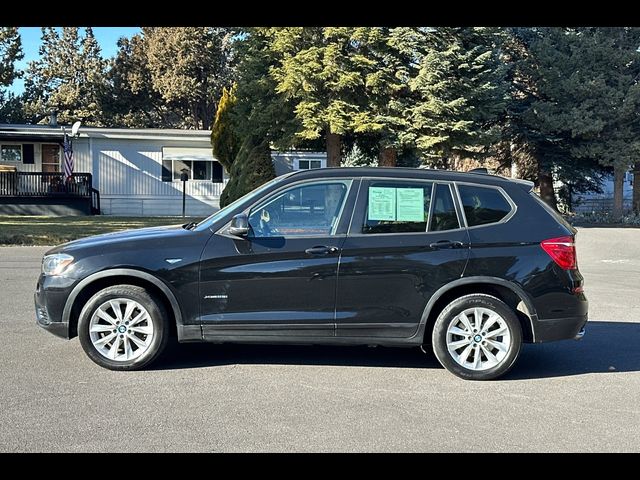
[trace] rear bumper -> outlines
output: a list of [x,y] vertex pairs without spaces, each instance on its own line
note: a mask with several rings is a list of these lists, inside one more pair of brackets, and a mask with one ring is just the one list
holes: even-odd
[[584,329],[589,317],[586,315],[571,317],[543,320],[538,320],[535,331],[535,343],[541,343],[569,339],[581,339],[584,334]]

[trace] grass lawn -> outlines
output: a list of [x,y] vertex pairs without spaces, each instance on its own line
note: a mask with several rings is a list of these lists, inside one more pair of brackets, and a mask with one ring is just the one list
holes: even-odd
[[123,230],[164,225],[181,224],[191,221],[200,221],[203,217],[192,218],[172,217],[125,217],[103,216],[77,216],[61,217],[39,216],[0,216],[0,245],[55,245],[88,236]]

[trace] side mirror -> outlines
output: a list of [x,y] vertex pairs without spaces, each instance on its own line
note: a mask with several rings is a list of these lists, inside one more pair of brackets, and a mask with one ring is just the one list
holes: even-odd
[[229,234],[241,237],[246,236],[249,232],[249,227],[248,216],[243,213],[234,216],[231,221],[231,224],[228,230]]

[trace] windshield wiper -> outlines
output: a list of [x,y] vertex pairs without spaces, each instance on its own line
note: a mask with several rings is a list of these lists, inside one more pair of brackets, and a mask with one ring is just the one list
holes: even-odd
[[196,225],[197,227],[198,222],[193,221],[188,223],[187,223],[181,226],[185,229],[188,230],[189,230],[193,229]]

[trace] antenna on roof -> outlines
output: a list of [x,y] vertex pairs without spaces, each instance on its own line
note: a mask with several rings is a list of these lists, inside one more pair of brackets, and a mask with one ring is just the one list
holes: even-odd
[[480,168],[475,168],[467,172],[468,173],[488,174],[489,174],[489,172],[487,168],[482,167]]

